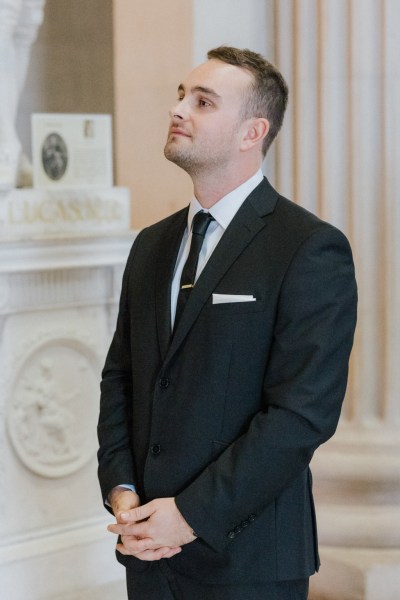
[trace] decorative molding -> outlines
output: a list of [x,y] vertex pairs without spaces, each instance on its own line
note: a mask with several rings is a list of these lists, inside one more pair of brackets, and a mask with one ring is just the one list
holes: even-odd
[[96,447],[93,436],[98,408],[93,399],[97,396],[99,366],[98,362],[87,346],[72,339],[53,339],[26,356],[24,363],[21,369],[15,373],[15,378],[7,413],[7,423],[8,431],[14,450],[24,465],[36,474],[46,477],[63,477],[79,470],[92,458]]
[[102,235],[96,234],[71,234],[67,236],[50,236],[34,238],[13,240],[2,240],[0,247],[0,273],[24,273],[51,270],[60,270],[101,266],[125,265],[126,261],[132,244],[138,232],[133,230],[122,234],[115,235],[107,234]]
[[43,529],[38,532],[34,532],[23,535],[10,537],[3,539],[0,545],[0,567],[14,562],[51,554],[67,549],[106,539],[107,534],[106,527],[111,518],[106,516],[91,518],[70,523],[67,525]]
[[[77,506],[67,498],[77,498],[83,489],[90,507],[86,512],[97,516],[101,511],[101,499],[95,483],[96,424],[98,412],[100,374],[110,337],[110,310],[116,312],[122,271],[135,235],[131,232],[121,235],[73,235],[61,237],[4,241],[0,245],[0,363],[0,418],[2,425],[0,436],[0,513],[4,516],[0,546],[0,578],[3,595],[11,600],[49,598],[54,599],[78,589],[95,589],[123,575],[114,559],[114,539],[106,531],[107,515],[76,521]],[[65,569],[84,561],[85,569],[70,580],[64,578]],[[27,497],[35,505],[26,517]]]
[[15,312],[71,306],[79,306],[91,304],[102,304],[114,294],[112,267],[88,267],[84,269],[74,268],[70,269],[11,273],[8,276],[10,290],[8,296],[7,304],[0,305],[0,309],[4,312]]
[[101,351],[97,340],[90,328],[82,331],[80,319],[75,320],[71,319],[68,324],[67,318],[72,314],[67,312],[66,318],[62,319],[67,324],[51,326],[45,320],[41,323],[37,321],[37,315],[32,315],[32,321],[37,323],[37,327],[30,327],[30,323],[27,324],[27,332],[25,338],[11,349],[11,352],[8,358],[9,373],[15,373],[21,370],[28,356],[37,352],[43,347],[50,345],[55,341],[64,341],[69,345],[86,348],[97,360],[101,359]]

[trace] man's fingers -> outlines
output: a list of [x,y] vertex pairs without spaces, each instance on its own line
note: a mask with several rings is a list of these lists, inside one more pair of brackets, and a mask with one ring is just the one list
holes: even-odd
[[124,544],[119,544],[115,547],[121,554],[126,555],[130,555],[134,556],[140,560],[147,561],[154,561],[159,560],[163,558],[169,558],[177,554],[181,551],[180,547],[175,548],[163,547],[160,548],[143,550],[142,552],[133,552],[127,548]]
[[136,522],[144,520],[150,517],[155,511],[155,507],[152,501],[146,504],[139,506],[130,510],[124,511],[119,513],[119,517],[121,521],[128,522],[133,523],[131,522]]
[[146,522],[141,523],[127,523],[129,524],[122,523],[110,524],[107,528],[110,532],[118,535],[125,536],[133,536],[137,538],[147,538],[151,537],[150,527]]
[[159,545],[155,544],[153,540],[150,538],[137,539],[136,537],[129,535],[125,536],[121,536],[121,541],[125,549],[130,553],[136,555],[140,553],[144,552],[148,550],[154,550],[160,547]]
[[175,555],[181,552],[182,551],[182,547],[178,547],[176,548],[170,548],[168,552],[165,554],[164,554],[162,558],[170,558]]

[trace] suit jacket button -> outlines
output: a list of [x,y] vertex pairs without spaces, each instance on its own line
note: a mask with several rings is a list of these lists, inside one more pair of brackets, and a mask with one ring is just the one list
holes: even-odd
[[236,536],[236,535],[234,531],[230,531],[228,534],[228,538],[230,539],[234,539]]
[[161,446],[158,444],[153,444],[151,447],[151,453],[154,455],[158,455],[161,451]]
[[236,526],[234,529],[234,533],[237,534],[241,532],[242,530],[241,526]]
[[249,521],[248,520],[244,520],[243,522],[242,520],[241,527],[243,528],[247,527],[249,525]]
[[170,383],[170,382],[169,378],[166,377],[162,377],[159,381],[159,385],[161,389],[167,389]]
[[251,514],[249,515],[247,520],[251,523],[252,522],[256,519],[256,515],[255,514]]

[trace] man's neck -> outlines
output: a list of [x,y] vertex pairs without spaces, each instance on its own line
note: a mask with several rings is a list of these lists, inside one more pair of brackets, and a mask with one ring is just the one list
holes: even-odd
[[260,165],[242,172],[235,172],[228,175],[219,173],[212,174],[208,173],[202,178],[200,174],[192,177],[194,189],[194,195],[203,208],[209,209],[225,196],[249,179],[259,170]]

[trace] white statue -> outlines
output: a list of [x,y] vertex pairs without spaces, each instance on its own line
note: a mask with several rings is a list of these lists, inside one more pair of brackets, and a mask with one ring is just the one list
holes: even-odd
[[[19,98],[25,81],[31,48],[32,44],[36,37],[38,29],[43,20],[44,6],[45,0],[0,0],[0,190],[15,188],[18,178],[22,176],[20,171],[24,169],[21,144],[16,131],[16,121]],[[28,163],[26,157],[24,162]]]

